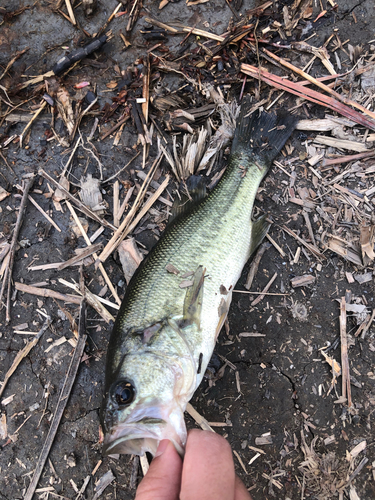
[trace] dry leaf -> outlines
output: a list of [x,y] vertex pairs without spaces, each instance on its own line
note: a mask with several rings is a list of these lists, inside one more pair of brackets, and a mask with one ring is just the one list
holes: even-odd
[[99,215],[103,214],[106,208],[106,204],[103,200],[102,194],[100,190],[100,180],[95,178],[89,173],[86,178],[81,178],[81,186],[80,197],[83,203]]
[[[54,201],[58,203],[61,201],[66,199],[66,195],[58,188],[57,188],[54,193],[52,198],[53,198]],[[68,191],[69,191],[70,187],[70,184],[67,178],[65,177],[61,177],[59,180],[60,185]]]

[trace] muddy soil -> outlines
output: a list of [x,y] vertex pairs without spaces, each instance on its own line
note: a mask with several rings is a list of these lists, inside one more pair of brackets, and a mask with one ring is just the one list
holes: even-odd
[[[299,467],[304,458],[300,448],[302,434],[308,444],[317,436],[315,450],[322,455],[335,454],[338,472],[324,476],[323,466],[319,478],[327,486],[347,471],[346,452],[365,439],[367,463],[353,482],[361,500],[375,499],[375,483],[372,469],[375,458],[374,410],[375,400],[374,340],[375,326],[371,326],[365,338],[355,338],[349,352],[350,369],[357,382],[351,387],[355,411],[350,415],[344,405],[334,403],[338,398],[335,389],[328,394],[332,379],[331,368],[322,358],[320,348],[331,345],[330,355],[340,362],[339,300],[349,289],[353,296],[364,298],[371,310],[375,308],[373,281],[348,284],[345,272],[355,272],[355,266],[329,251],[319,267],[313,255],[302,253],[298,264],[292,262],[299,243],[279,228],[283,223],[309,237],[300,207],[282,201],[289,178],[274,166],[265,181],[255,210],[270,213],[274,222],[269,235],[287,252],[283,258],[273,245],[264,254],[251,289],[260,292],[276,272],[277,277],[270,291],[281,294],[267,296],[256,306],[250,304],[258,296],[242,292],[250,263],[245,268],[236,289],[229,315],[229,331],[222,330],[212,363],[217,367],[229,362],[221,379],[205,379],[192,400],[193,406],[210,422],[222,423],[214,429],[225,436],[244,464],[243,468],[235,456],[236,469],[256,500],[271,498],[296,500],[302,498],[318,498],[310,483],[306,489]],[[1,311],[0,356],[0,381],[4,378],[16,355],[31,337],[13,332],[26,322],[28,331],[39,331],[43,321],[38,309],[50,315],[54,323],[11,377],[3,396],[8,401],[0,410],[7,423],[7,436],[1,436],[0,475],[0,499],[21,499],[29,483],[49,427],[72,353],[72,346],[67,342],[48,350],[52,342],[61,337],[73,338],[71,327],[63,308],[77,318],[77,307],[17,292],[12,298],[10,325],[5,324],[5,312]],[[36,494],[47,499],[46,488],[53,487],[50,498],[75,498],[86,477],[100,464],[86,490],[85,496],[92,499],[96,480],[110,469],[116,478],[103,494],[107,498],[129,499],[135,497],[130,478],[134,471],[133,458],[122,455],[118,461],[102,456],[99,441],[99,409],[102,392],[106,348],[111,328],[90,308],[88,314],[88,342],[76,381]],[[37,1],[16,17],[0,24],[0,74],[17,50],[30,49],[12,67],[14,83],[49,71],[65,51],[73,49],[82,33],[61,16],[52,12],[49,1]],[[45,211],[50,211],[62,232],[50,226],[33,205],[29,204],[19,237],[21,248],[17,251],[13,275],[13,282],[35,283],[67,293],[68,289],[59,284],[58,278],[79,281],[79,269],[28,271],[27,266],[71,259],[75,246],[85,247],[82,238],[72,239],[69,229],[69,211],[57,212],[51,200],[36,192],[33,196]],[[26,147],[12,144],[3,152],[11,169],[0,159],[0,184],[12,194],[0,203],[0,230],[9,238],[15,223],[20,199],[16,186],[23,174],[43,169],[57,178],[72,151],[47,140],[45,134],[51,120],[42,114],[34,123]],[[114,65],[124,70],[148,49],[139,32],[147,23],[141,17],[132,33],[132,46],[126,51],[119,35],[125,28],[127,20],[125,16],[114,20],[109,27],[115,35],[96,58],[87,59],[66,77],[65,83],[71,90],[74,83],[86,80],[96,85],[101,108],[114,94],[106,85],[115,76]],[[311,43],[318,48],[335,29],[354,46],[375,39],[375,18],[372,1],[342,0],[336,11],[319,19],[306,36],[316,33]],[[145,2],[144,13],[162,21],[177,20],[187,25],[207,30],[207,24],[217,33],[223,33],[233,13],[224,1],[211,0],[205,4],[189,7],[183,3],[169,4],[160,12],[156,2]],[[114,174],[132,158],[137,138],[134,126],[126,126],[118,147],[112,147],[113,140],[93,141],[102,162],[104,179]],[[99,2],[97,13],[88,21],[79,5],[75,11],[80,26],[93,35],[103,25],[116,6],[115,0]],[[89,152],[79,147],[73,162],[71,181],[77,185],[84,171],[99,177],[99,165]],[[104,265],[120,296],[124,294],[124,280],[118,256],[112,256]],[[95,294],[105,286],[101,275],[91,265],[85,269],[85,281]],[[315,276],[315,282],[311,286],[292,289],[291,278],[305,274]],[[157,240],[155,232],[143,231],[135,237],[149,251]],[[135,181],[134,170],[141,167],[141,156],[119,177]],[[25,124],[20,122],[5,130],[8,124],[3,123],[0,134],[20,134]],[[103,186],[103,195],[109,204],[108,213],[112,213],[112,182]],[[305,167],[296,165],[297,178],[311,186]],[[2,2],[4,8],[15,10],[26,5],[24,1]],[[292,141],[298,156],[303,140],[295,131]],[[38,176],[33,188],[48,192],[46,182]],[[258,446],[256,439],[270,432],[270,444]],[[91,118],[82,124],[82,135],[87,135],[93,125]],[[311,116],[322,116],[324,110],[315,106],[310,109]],[[348,331],[352,333],[357,327],[354,318],[348,318]],[[169,37],[167,45],[175,48],[182,39]],[[293,98],[285,98],[281,105],[288,108],[296,104]],[[107,228],[100,237],[104,243],[111,237]],[[324,69],[317,64],[313,73],[324,74]],[[245,1],[240,13],[254,6]],[[90,221],[90,235],[99,227]],[[195,422],[187,415],[187,425],[194,428]],[[240,336],[244,332],[262,334],[250,337]],[[321,8],[315,5],[313,19],[319,14]],[[254,92],[254,86],[250,82],[245,91]],[[24,103],[19,111],[28,112],[28,106]],[[322,441],[333,435],[330,445]],[[297,66],[301,56],[293,54]],[[84,90],[77,90],[77,100]],[[164,161],[162,171],[169,170]],[[341,378],[337,389],[341,395]],[[318,228],[312,217],[313,230]],[[152,147],[150,159],[156,155]]]

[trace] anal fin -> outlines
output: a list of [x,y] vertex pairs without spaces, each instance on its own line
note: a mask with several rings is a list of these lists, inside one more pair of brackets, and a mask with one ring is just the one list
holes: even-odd
[[268,216],[264,215],[259,217],[256,221],[252,222],[251,241],[251,245],[249,251],[249,257],[251,256],[258,246],[259,246],[266,235],[271,225],[266,219]]
[[221,330],[224,324],[227,317],[232,299],[232,288],[228,293],[225,298],[226,299],[222,298],[219,308],[218,312],[219,314],[219,321],[216,328],[215,335],[215,343]]

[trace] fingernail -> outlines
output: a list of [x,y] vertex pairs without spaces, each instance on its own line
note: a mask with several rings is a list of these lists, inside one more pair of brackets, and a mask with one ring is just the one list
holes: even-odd
[[156,452],[155,454],[155,458],[160,456],[164,453],[168,446],[170,442],[169,440],[165,439],[160,442]]

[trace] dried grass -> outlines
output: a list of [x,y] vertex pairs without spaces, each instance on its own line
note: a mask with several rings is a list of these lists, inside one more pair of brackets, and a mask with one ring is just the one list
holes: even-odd
[[314,437],[309,446],[304,436],[303,432],[301,432],[301,448],[304,458],[298,468],[303,477],[303,483],[305,487],[300,498],[305,498],[304,494],[307,489],[318,500],[327,500],[337,498],[347,487],[355,490],[351,482],[357,474],[363,467],[362,462],[367,463],[367,458],[363,459],[352,474],[355,464],[356,456],[350,456],[350,460],[343,458],[339,458],[334,451],[320,453],[317,450],[319,436]]

